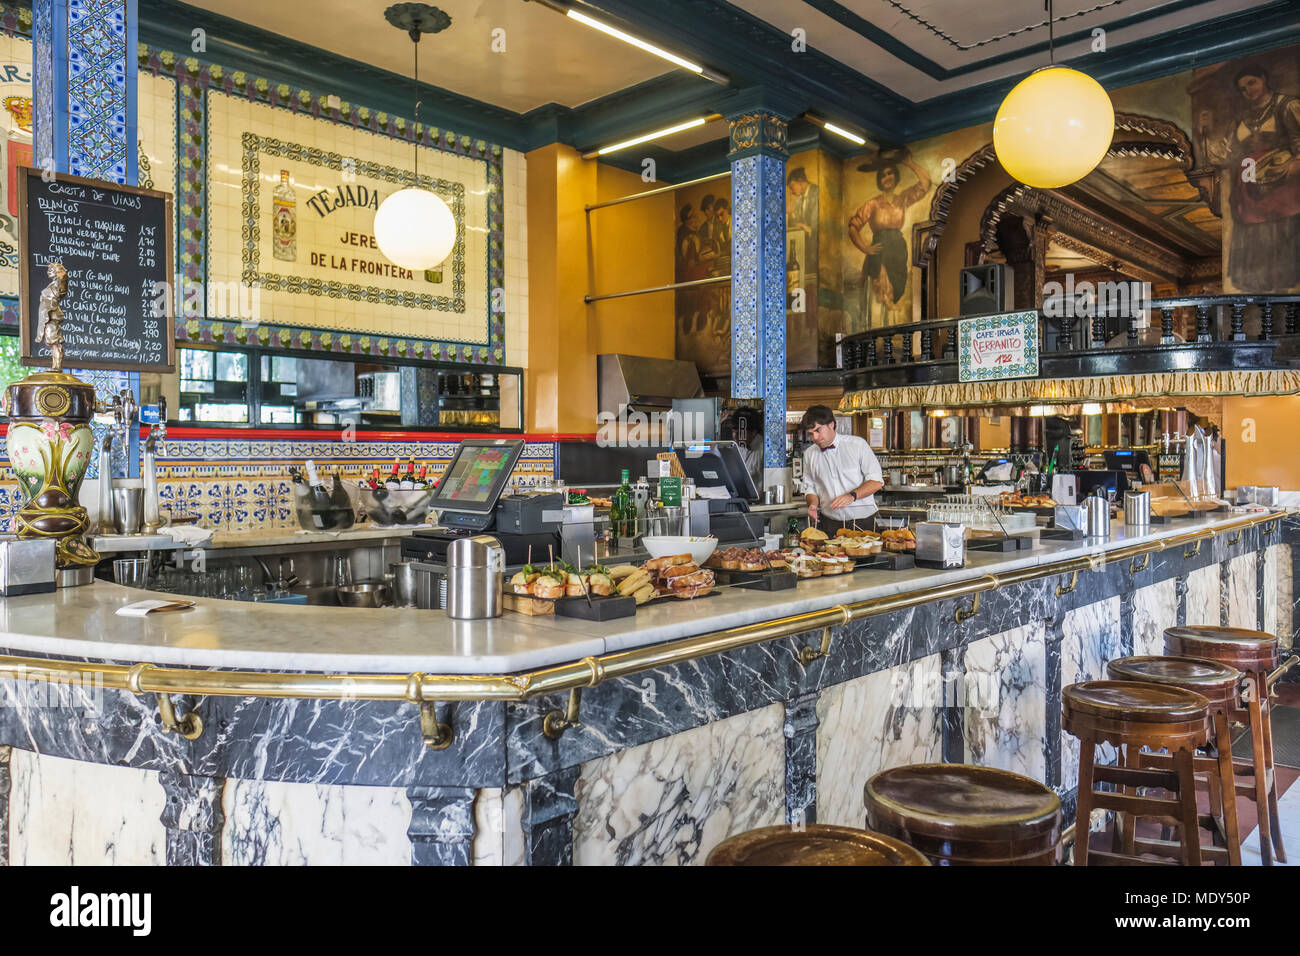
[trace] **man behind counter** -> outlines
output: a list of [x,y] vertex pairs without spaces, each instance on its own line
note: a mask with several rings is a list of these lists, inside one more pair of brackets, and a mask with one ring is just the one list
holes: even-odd
[[817,405],[809,408],[803,416],[802,427],[812,443],[803,451],[803,479],[805,483],[809,520],[832,537],[844,526],[863,521],[878,510],[872,496],[884,486],[881,466],[866,440],[852,435],[838,435],[832,410],[828,406]]

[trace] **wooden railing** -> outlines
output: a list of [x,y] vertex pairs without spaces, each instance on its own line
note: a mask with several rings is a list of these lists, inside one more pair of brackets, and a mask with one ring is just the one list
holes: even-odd
[[[1287,358],[1300,353],[1300,323],[1300,295],[1215,295],[1154,299],[1145,304],[1150,328],[1160,328],[1159,343],[1142,344],[1142,312],[1135,310],[1127,316],[1123,342],[1108,346],[1117,312],[1080,318],[1065,312],[1059,318],[1040,313],[1040,362],[1043,377],[1149,372],[1175,368],[1196,370],[1264,368],[1290,364]],[[957,327],[961,319],[956,318],[885,327],[848,336],[841,341],[846,389],[956,381]],[[1175,335],[1175,312],[1184,308],[1196,310],[1191,338],[1184,343]],[[1247,313],[1252,309],[1259,320],[1259,333],[1249,340],[1246,333]]]

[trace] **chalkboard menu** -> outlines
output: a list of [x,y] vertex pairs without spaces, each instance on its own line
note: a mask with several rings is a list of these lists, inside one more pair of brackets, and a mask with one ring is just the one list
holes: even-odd
[[68,292],[62,301],[65,350],[64,367],[169,372],[174,370],[172,275],[172,204],[170,194],[60,174],[47,183],[38,169],[19,169],[21,348],[23,365],[49,366],[50,346],[36,341],[40,293],[49,283],[48,264],[61,261],[68,274]]

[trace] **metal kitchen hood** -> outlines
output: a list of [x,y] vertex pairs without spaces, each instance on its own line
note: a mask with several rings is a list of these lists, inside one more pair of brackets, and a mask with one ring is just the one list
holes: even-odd
[[622,354],[598,354],[598,395],[600,412],[615,416],[619,414],[621,405],[633,410],[666,412],[671,409],[673,399],[702,397],[704,393],[696,366],[691,362]]

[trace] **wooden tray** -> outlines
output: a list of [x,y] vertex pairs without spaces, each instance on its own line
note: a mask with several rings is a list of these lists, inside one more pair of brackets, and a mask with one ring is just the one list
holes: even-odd
[[534,616],[554,615],[556,611],[556,604],[561,599],[539,598],[509,593],[503,594],[503,608],[519,613]]

